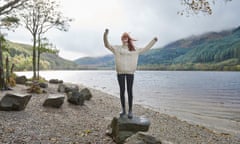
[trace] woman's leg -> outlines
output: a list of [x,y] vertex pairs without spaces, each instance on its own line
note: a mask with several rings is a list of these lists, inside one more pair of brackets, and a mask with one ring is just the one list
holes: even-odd
[[128,117],[131,118],[132,118],[132,112],[133,98],[133,94],[132,90],[133,86],[134,76],[133,74],[128,74],[126,75],[127,79],[127,86],[128,98],[129,110]]
[[123,74],[119,74],[117,75],[120,91],[120,97],[122,109],[122,113],[121,111],[120,116],[122,116],[126,113],[125,106],[125,75]]

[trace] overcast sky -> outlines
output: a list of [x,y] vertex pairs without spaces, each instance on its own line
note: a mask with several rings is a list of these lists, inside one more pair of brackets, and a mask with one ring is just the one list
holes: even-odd
[[[240,20],[239,16],[240,10],[240,0],[233,0],[232,2],[226,3],[222,0],[216,0],[216,4],[212,6],[213,10],[213,14],[209,16],[200,14],[189,17],[179,15],[176,13],[184,8],[180,3],[181,0],[102,0],[60,0],[61,8],[64,15],[74,19],[68,32],[60,32],[56,30],[50,30],[47,34],[47,36],[50,40],[60,51],[60,56],[67,59],[72,60],[86,56],[100,56],[110,54],[108,50],[104,48],[102,35],[106,27],[110,30],[109,35],[109,40],[111,44],[121,44],[120,36],[124,32],[130,32],[131,36],[137,40],[135,44],[136,46],[141,47],[145,46],[155,35],[159,40],[153,48],[159,48],[173,41],[193,35],[197,35],[212,31],[216,31],[217,32],[226,29],[234,28],[240,25]],[[27,43],[31,44],[31,34],[23,28],[18,28],[14,33],[10,32],[7,36],[7,39],[17,42]]]

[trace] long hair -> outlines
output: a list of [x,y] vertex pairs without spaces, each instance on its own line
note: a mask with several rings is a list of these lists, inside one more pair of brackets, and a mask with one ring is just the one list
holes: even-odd
[[137,41],[136,40],[130,37],[128,33],[124,32],[126,33],[123,33],[121,38],[123,41],[124,38],[128,38],[128,50],[131,51],[135,51],[136,50],[134,44],[133,46],[133,41]]

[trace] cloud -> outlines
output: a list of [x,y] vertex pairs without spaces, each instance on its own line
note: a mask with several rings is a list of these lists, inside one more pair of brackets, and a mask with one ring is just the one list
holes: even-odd
[[[51,42],[55,44],[60,50],[60,55],[65,58],[73,60],[83,56],[98,56],[110,54],[108,50],[104,48],[102,36],[105,28],[110,28],[109,41],[113,44],[121,44],[120,37],[123,32],[128,32],[137,40],[136,45],[140,47],[146,45],[153,37],[157,36],[159,39],[158,43],[153,47],[157,48],[162,47],[168,43],[178,39],[211,31],[220,31],[224,29],[234,28],[240,25],[239,13],[240,1],[235,0],[226,4],[224,1],[216,1],[216,3],[213,7],[213,15],[208,16],[201,15],[201,14],[188,17],[179,15],[176,13],[184,8],[180,3],[180,0],[175,1],[157,0],[97,0],[78,0],[77,4],[75,0],[61,0],[62,10],[65,15],[74,19],[68,32],[59,32],[55,30],[49,31],[47,35]],[[27,32],[22,30],[18,30],[14,33],[9,33],[9,39],[12,39],[16,41],[31,42],[31,38]]]

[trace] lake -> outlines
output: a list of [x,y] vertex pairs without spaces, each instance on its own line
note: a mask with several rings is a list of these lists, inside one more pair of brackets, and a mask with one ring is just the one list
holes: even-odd
[[[188,121],[189,123],[202,125],[221,132],[224,132],[238,135],[240,138],[240,72],[215,72],[193,71],[137,71],[134,76],[134,84],[133,91],[135,104],[139,104],[170,115],[175,116],[182,120]],[[48,80],[53,78],[62,80],[65,82],[69,82],[81,84],[89,87],[94,88],[113,95],[119,98],[119,88],[115,71],[90,71],[85,70],[81,71],[41,71],[40,75]],[[32,72],[17,72],[18,75],[26,75],[28,78],[32,76]]]

